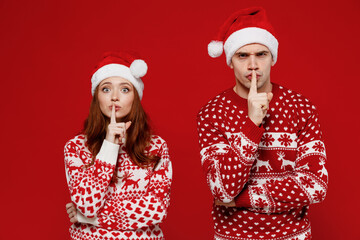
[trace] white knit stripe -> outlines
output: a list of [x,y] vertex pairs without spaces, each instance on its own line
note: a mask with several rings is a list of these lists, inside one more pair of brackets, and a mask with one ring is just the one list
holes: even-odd
[[219,149],[214,154],[226,154],[229,149],[229,145],[221,143],[217,143],[219,144],[214,144],[210,146],[203,148],[200,152],[201,157],[202,155],[201,161],[202,165],[204,163],[205,159],[212,155],[212,154],[207,154],[207,150],[212,147],[215,146]]
[[[298,147],[299,151],[298,156],[296,160],[296,162],[298,162],[303,159],[311,155],[318,154],[316,155],[321,155],[322,157],[326,159],[326,155],[325,153],[326,151],[325,146],[323,142],[319,140],[315,140],[302,145]],[[301,151],[302,150],[304,151]]]
[[[292,178],[294,179],[293,180],[297,182],[297,185],[299,185],[307,195],[307,196],[311,201],[312,204],[318,202],[320,201],[315,201],[314,199],[317,192],[322,192],[326,193],[326,188],[321,182],[317,181],[317,179],[307,174],[301,173],[297,173],[297,176]],[[314,184],[312,185],[304,185],[301,180],[302,179],[304,179],[307,178]]]
[[[258,148],[266,148],[266,150],[272,150],[272,148],[286,148],[289,150],[298,148],[297,147],[297,141],[296,143],[297,136],[295,133],[279,132],[268,132],[264,133]],[[267,139],[271,139],[271,141],[267,141]]]
[[141,229],[133,230],[127,230],[113,231],[101,228],[95,228],[91,226],[93,225],[87,224],[83,224],[79,227],[77,227],[73,224],[69,229],[72,239],[77,240],[91,240],[96,239],[100,240],[111,239],[118,239],[137,240],[142,239],[161,240],[165,238],[162,231],[158,224],[154,225],[150,227],[145,227]]

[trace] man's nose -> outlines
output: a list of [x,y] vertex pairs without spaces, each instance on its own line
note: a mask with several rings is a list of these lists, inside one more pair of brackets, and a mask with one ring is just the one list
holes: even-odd
[[250,70],[257,70],[258,68],[257,60],[255,55],[251,54],[249,57],[248,68]]

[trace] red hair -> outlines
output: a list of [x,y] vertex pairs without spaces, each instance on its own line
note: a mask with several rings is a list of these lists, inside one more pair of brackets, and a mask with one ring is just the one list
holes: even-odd
[[[148,118],[143,108],[137,91],[134,88],[134,99],[130,113],[121,120],[123,122],[131,121],[131,125],[127,130],[127,136],[125,148],[126,151],[129,155],[133,163],[142,168],[152,165],[156,166],[160,159],[159,156],[145,154],[146,147],[150,144],[151,136],[151,129],[148,122]],[[110,119],[102,113],[100,107],[98,99],[98,87],[97,87],[91,102],[88,118],[85,120],[83,132],[87,138],[86,144],[93,156],[92,161],[88,166],[94,165],[95,157],[99,152],[106,135],[106,130],[109,123]],[[113,183],[117,182],[117,174],[114,174],[112,181]],[[116,173],[118,167],[116,163],[115,172]]]

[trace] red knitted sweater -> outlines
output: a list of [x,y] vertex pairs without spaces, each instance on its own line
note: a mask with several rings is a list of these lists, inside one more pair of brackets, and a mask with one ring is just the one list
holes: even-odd
[[[156,155],[161,158],[155,169],[151,167],[141,168],[132,162],[124,147],[104,140],[101,148],[93,165],[88,167],[92,159],[92,155],[86,145],[85,135],[79,135],[67,142],[65,146],[65,166],[67,181],[72,201],[76,205],[79,222],[70,226],[70,235],[73,240],[138,240],[142,239],[153,240],[163,240],[164,237],[159,225],[166,216],[170,195],[170,187],[172,179],[172,168],[166,143],[160,136],[153,136],[146,152],[152,155]],[[114,173],[120,178],[117,183],[110,183]],[[117,161],[118,168],[114,169]]]
[[200,111],[198,115],[198,129],[202,164],[208,184],[215,199],[225,202],[235,201],[237,207],[213,206],[213,216],[215,231],[215,239],[311,239],[310,223],[307,216],[309,205],[323,201],[327,190],[328,175],[325,167],[326,155],[317,112],[314,106],[310,101],[299,94],[273,83],[273,97],[268,111],[261,127],[256,126],[248,117],[247,108],[247,100],[240,97],[230,88],[208,102]]

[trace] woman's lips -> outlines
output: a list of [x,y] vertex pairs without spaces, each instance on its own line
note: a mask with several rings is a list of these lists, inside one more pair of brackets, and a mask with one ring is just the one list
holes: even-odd
[[[115,106],[115,111],[117,111],[121,109],[121,107],[119,106]],[[110,108],[111,111],[113,106],[108,107]]]

